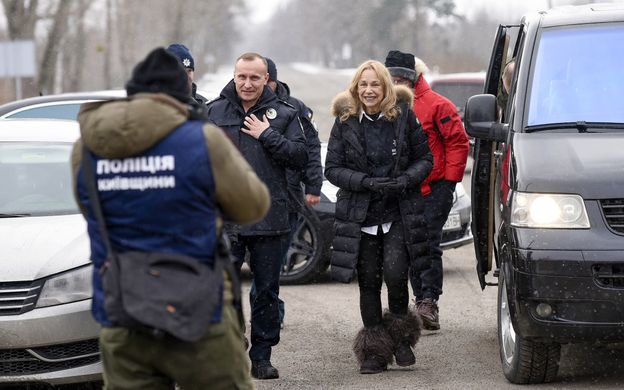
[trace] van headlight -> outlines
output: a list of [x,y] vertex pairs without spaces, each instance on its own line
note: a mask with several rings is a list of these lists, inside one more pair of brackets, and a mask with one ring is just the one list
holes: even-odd
[[580,195],[562,194],[552,194],[532,193],[514,192],[512,200],[511,225],[518,227],[541,228],[574,229],[586,229],[590,228],[589,222],[583,199]]
[[93,267],[90,263],[90,265],[69,271],[46,280],[42,288],[36,307],[43,307],[61,304],[88,299],[92,297],[92,277]]

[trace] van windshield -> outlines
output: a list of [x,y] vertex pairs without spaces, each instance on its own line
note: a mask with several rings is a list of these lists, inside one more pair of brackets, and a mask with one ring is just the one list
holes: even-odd
[[622,66],[624,62],[624,24],[609,24],[607,25],[579,26],[544,30],[540,39],[532,75],[529,101],[528,126],[535,126],[553,123],[581,122],[624,123],[624,70]]

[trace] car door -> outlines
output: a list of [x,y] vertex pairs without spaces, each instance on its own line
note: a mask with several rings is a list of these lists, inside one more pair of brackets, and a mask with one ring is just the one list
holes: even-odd
[[[485,277],[492,267],[494,224],[494,196],[495,190],[494,186],[496,173],[496,162],[495,153],[498,147],[497,143],[486,139],[475,139],[474,160],[471,182],[472,212],[472,230],[474,237],[475,254],[477,262],[476,267],[480,284],[483,290],[487,284]],[[499,89],[501,71],[505,63],[508,45],[507,26],[500,25],[497,32],[486,78],[484,93],[497,96]]]

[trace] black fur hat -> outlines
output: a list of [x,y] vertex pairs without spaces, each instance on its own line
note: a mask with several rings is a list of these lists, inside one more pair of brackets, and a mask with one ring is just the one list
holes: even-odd
[[385,65],[388,69],[391,75],[395,77],[400,77],[409,80],[413,83],[416,81],[415,60],[414,55],[407,53],[403,53],[397,50],[393,50],[388,53],[385,61]]
[[131,79],[127,82],[126,87],[128,96],[143,92],[146,93],[165,93],[185,103],[187,103],[191,97],[190,87],[186,71],[177,57],[161,47],[155,49],[149,53],[145,59],[137,64],[133,70]]

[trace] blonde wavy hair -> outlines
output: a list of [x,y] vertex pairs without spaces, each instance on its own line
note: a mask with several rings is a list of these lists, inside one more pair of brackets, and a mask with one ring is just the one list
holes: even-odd
[[391,75],[383,63],[375,60],[367,60],[358,67],[351,81],[348,91],[352,100],[353,104],[349,105],[348,109],[342,112],[339,119],[344,122],[349,116],[356,115],[365,108],[359,98],[358,91],[358,85],[363,72],[366,70],[373,70],[381,82],[383,97],[380,105],[381,111],[388,120],[392,121],[399,116],[400,110],[397,106],[397,97],[392,80]]

